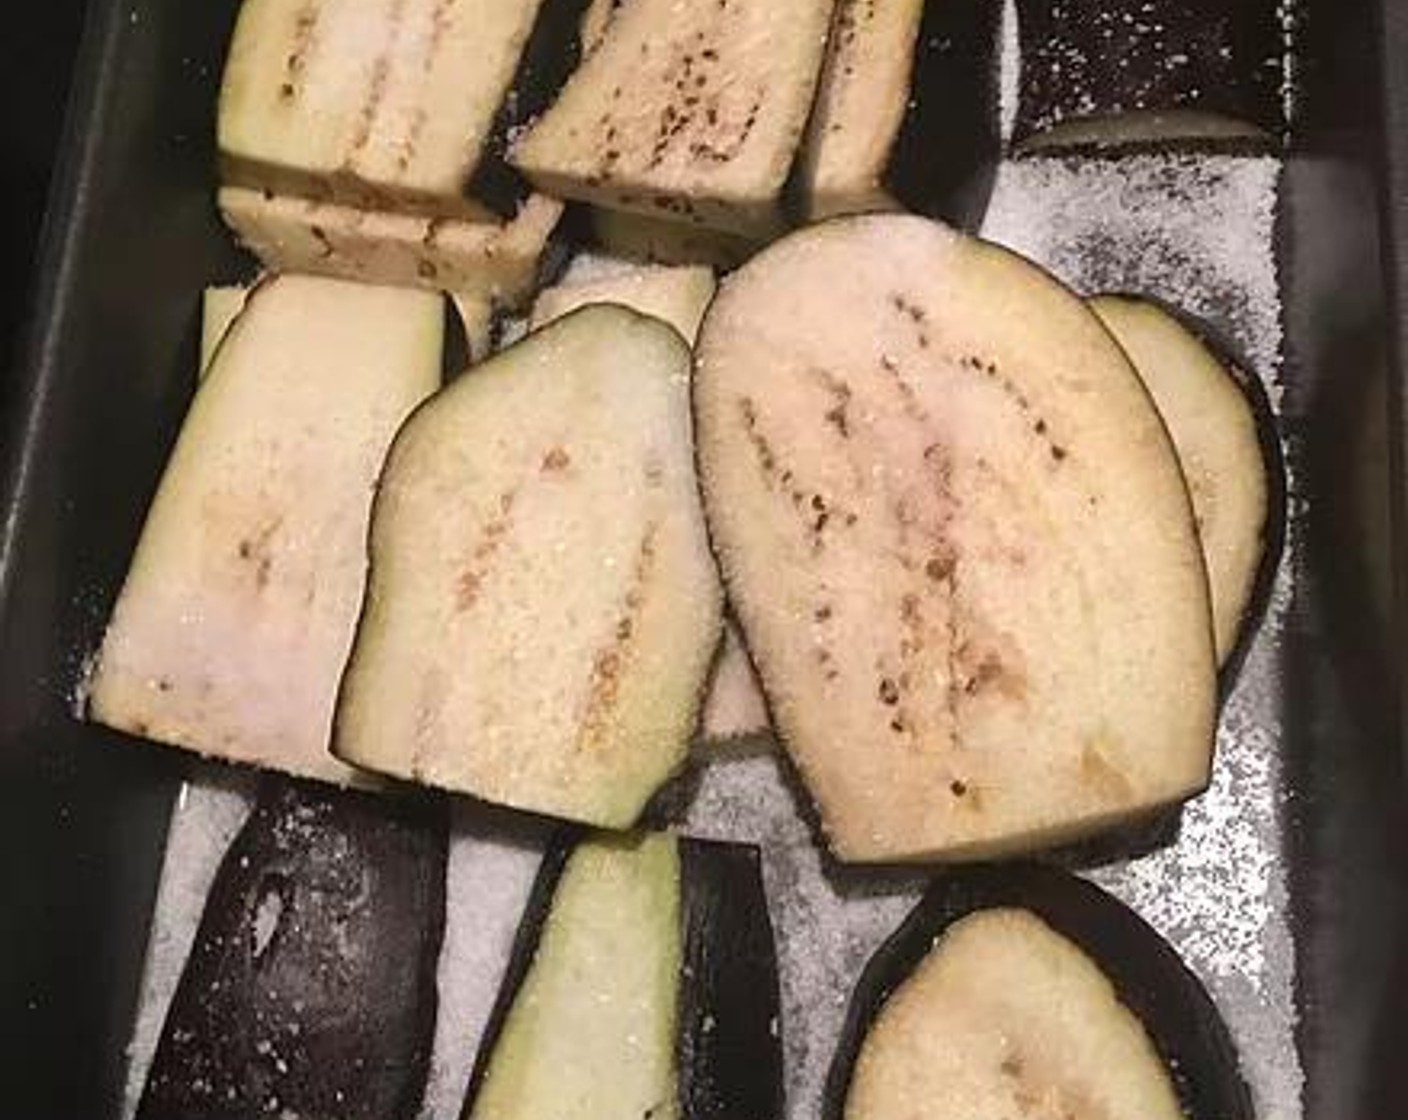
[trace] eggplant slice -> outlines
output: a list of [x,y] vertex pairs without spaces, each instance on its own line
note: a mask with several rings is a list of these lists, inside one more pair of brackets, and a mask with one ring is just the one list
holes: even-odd
[[333,752],[357,766],[520,808],[608,827],[627,828],[683,760],[720,628],[721,594],[699,506],[688,407],[689,348],[671,327],[619,307],[597,305],[573,313],[457,379],[416,414],[398,434],[379,483],[370,540],[370,576],[359,630],[340,696]]
[[241,244],[273,272],[303,272],[377,284],[422,288],[491,301],[497,307],[518,308],[533,291],[550,240],[562,214],[562,204],[539,194],[530,197],[509,221],[430,218],[359,209],[338,204],[270,194],[245,188],[225,187],[218,194],[222,216]]
[[614,256],[650,263],[673,265],[706,265],[723,270],[735,268],[745,261],[757,248],[756,243],[748,238],[693,226],[686,223],[608,209],[590,208],[590,222],[594,241],[601,250]]
[[1276,146],[1287,128],[1283,98],[1288,45],[1279,4],[1244,0],[1162,0],[1155,10],[1141,0],[1017,0],[1020,49],[1019,92],[1013,141],[1025,149],[1188,145],[1268,149]]
[[632,0],[612,12],[597,42],[551,107],[513,147],[510,159],[539,189],[557,196],[754,237],[767,237],[782,227],[781,195],[802,136],[822,63],[833,0],[733,0],[728,4],[696,3],[682,6],[675,0]]
[[725,623],[724,634],[701,718],[700,739],[707,744],[718,744],[768,734],[771,729],[766,700],[750,657],[735,623],[730,620]]
[[439,295],[301,276],[283,276],[260,285],[220,345],[188,415],[154,501],[100,651],[90,693],[89,718],[120,730],[213,756],[341,783],[357,777],[326,751],[336,688],[351,643],[364,576],[364,551],[373,482],[398,424],[439,383],[444,314]]
[[776,960],[757,850],[750,847],[681,840],[659,834],[590,842],[548,856],[524,921],[491,1031],[475,1072],[464,1112],[465,1120],[531,1120],[550,1115],[592,1120],[642,1116],[658,1120],[745,1120],[780,1116],[783,1103]]
[[[489,211],[463,193],[480,162],[538,16],[539,0],[286,0],[244,0],[227,59],[219,107],[218,137],[225,181],[242,186],[378,209],[393,209],[444,216],[484,217]],[[575,29],[562,42],[575,50]]]
[[834,220],[791,235],[726,280],[706,316],[697,349],[694,394],[701,478],[715,549],[779,731],[817,804],[834,853],[847,861],[969,859],[1052,846],[1108,831],[1200,792],[1210,776],[1216,684],[1207,584],[1188,497],[1172,444],[1127,358],[1080,299],[1022,258],[917,217],[878,215]]
[[979,1115],[1099,1115],[1196,1120],[1252,1120],[1252,1104],[1227,1027],[1201,984],[1169,945],[1132,911],[1096,887],[1061,871],[1031,865],[966,869],[939,880],[901,928],[872,958],[851,1001],[846,1032],[831,1071],[822,1120],[876,1120]]
[[243,309],[250,293],[247,288],[235,285],[206,287],[202,297],[202,316],[198,378],[203,379],[209,371],[212,358],[233,323]]
[[1224,665],[1237,646],[1243,622],[1247,618],[1264,559],[1268,524],[1268,473],[1259,426],[1242,381],[1174,316],[1148,300],[1118,296],[1102,296],[1090,299],[1090,305],[1133,362],[1167,426],[1176,449],[1190,493],[1208,576],[1218,659]]
[[366,794],[320,790],[268,778],[252,815],[228,851],[212,886],[192,951],[174,996],[138,1110],[138,1120],[240,1120],[265,1114],[311,1120],[410,1120],[417,1114],[426,1075],[436,1011],[436,968],[443,928],[447,839],[442,806]]
[[967,226],[979,220],[1002,149],[998,102],[999,4],[906,1],[878,4],[873,0],[839,0],[836,6],[825,65],[797,172],[803,211],[811,221],[840,214],[904,208]]

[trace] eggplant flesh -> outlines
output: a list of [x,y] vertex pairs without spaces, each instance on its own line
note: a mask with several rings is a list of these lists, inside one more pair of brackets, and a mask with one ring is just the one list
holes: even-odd
[[1136,0],[1069,0],[1055,5],[1047,0],[1018,0],[1018,25],[1021,56],[1018,105],[1012,140],[1020,147],[1099,147],[1189,143],[1264,147],[1277,145],[1287,125],[1282,94],[1286,41],[1277,4],[1235,0],[1167,0],[1154,10]]
[[781,1115],[783,1090],[776,959],[757,850],[746,846],[687,840],[661,834],[607,841],[566,837],[545,858],[471,1083],[464,1112],[465,1120],[506,1120],[553,1114],[588,1120],[649,1116],[654,1120],[750,1120]]
[[1210,775],[1217,684],[1205,574],[1187,493],[1172,444],[1132,366],[1083,301],[1019,257],[915,216],[869,215],[835,219],[788,236],[725,280],[706,317],[696,352],[694,396],[701,481],[715,550],[779,733],[819,808],[832,852],[847,862],[975,860],[1060,845],[1113,830],[1200,792]]
[[427,1072],[436,1011],[436,967],[443,933],[447,836],[442,807],[422,801],[322,789],[271,778],[264,782],[252,815],[232,844],[209,892],[192,952],[173,998],[137,1112],[138,1120],[242,1120],[260,1114],[308,1120],[409,1120],[417,1113]]
[[872,0],[840,0],[835,10],[825,66],[798,169],[797,187],[804,216],[813,221],[833,215],[902,208],[973,229],[981,218],[1001,153],[997,49],[1000,25],[1000,4],[902,2],[878,5]]
[[[1003,867],[975,867],[954,872],[936,883],[899,930],[871,959],[851,1000],[845,1032],[830,1073],[822,1120],[879,1120],[890,1113],[866,1110],[854,1097],[858,1064],[867,1039],[906,983],[965,921],[976,917],[1017,914],[1036,921],[1080,951],[1105,977],[1120,1005],[1138,1021],[1167,1073],[1182,1114],[1190,1120],[1253,1120],[1251,1094],[1241,1077],[1235,1048],[1222,1017],[1202,985],[1174,950],[1134,912],[1087,881],[1049,867],[1016,864]],[[973,990],[972,1008],[1003,1006],[1002,977]],[[1081,1079],[1099,1085],[1102,1068],[1045,1069],[1054,1081]],[[1012,1042],[1033,1026],[1015,1018],[979,1024],[988,1035],[1009,1028]],[[1035,1072],[1005,1058],[997,1079],[1016,1079]],[[1013,989],[1004,1011],[1016,1015],[1029,992]],[[1049,1048],[1058,1041],[1049,1037],[1032,1039],[1034,1047]]]

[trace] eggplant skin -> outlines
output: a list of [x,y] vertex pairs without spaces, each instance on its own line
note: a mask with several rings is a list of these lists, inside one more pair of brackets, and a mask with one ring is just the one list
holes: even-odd
[[756,847],[682,839],[680,843],[684,950],[677,1057],[681,1120],[775,1120],[783,1115],[784,1101],[779,984],[776,949]]
[[238,1120],[267,1115],[307,1120],[408,1120],[415,1115],[425,1088],[436,1012],[436,973],[444,925],[447,827],[440,802],[343,792],[270,778],[262,788],[253,814],[226,854],[206,903],[192,954],[178,984],[137,1114],[138,1120]]
[[1251,1094],[1240,1074],[1237,1051],[1225,1023],[1204,987],[1168,943],[1134,912],[1093,884],[1056,869],[1034,864],[976,866],[946,875],[937,881],[902,926],[873,956],[853,994],[842,1039],[829,1074],[821,1120],[844,1120],[848,1090],[865,1038],[890,996],[908,979],[952,925],[981,910],[1013,908],[1029,911],[1088,955],[1112,983],[1121,1002],[1139,1019],[1169,1071],[1183,1111],[1190,1120],[1255,1120]]

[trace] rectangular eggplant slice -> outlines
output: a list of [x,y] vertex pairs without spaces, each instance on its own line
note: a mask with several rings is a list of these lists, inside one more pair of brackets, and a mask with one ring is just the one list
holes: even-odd
[[382,473],[370,537],[371,567],[362,618],[340,696],[333,751],[356,766],[517,807],[606,827],[627,828],[683,760],[719,631],[721,595],[699,505],[688,402],[689,350],[667,325],[616,306],[598,305],[562,318],[455,381],[411,419],[399,434]]
[[1169,1071],[1136,1015],[1121,1002],[1111,982],[1083,951],[1026,910],[1013,908],[976,911],[954,923],[885,1003],[861,1049],[844,1110],[845,1120],[905,1120],[917,1116],[1119,1116],[1155,1120],[1184,1120]]
[[608,841],[590,840],[548,862],[520,932],[516,960],[502,990],[497,1029],[482,1052],[464,1112],[466,1120],[525,1120],[551,1115],[590,1120],[631,1117],[671,1120],[745,1120],[782,1115],[782,1083],[776,959],[757,849],[744,846],[679,840],[658,834]]
[[1123,147],[1178,144],[1276,146],[1287,127],[1283,91],[1289,47],[1282,6],[1262,0],[1162,0],[1155,11],[1140,0],[1017,0],[1020,49],[1018,101],[1012,139],[1019,148]]
[[997,49],[1001,5],[943,0],[878,3],[874,0],[838,0],[822,76],[798,168],[797,185],[804,214],[812,221],[840,214],[904,208],[957,222],[982,211],[974,192],[985,189],[984,176],[1001,156]]
[[1167,426],[1188,485],[1209,581],[1218,662],[1224,665],[1233,652],[1250,609],[1265,552],[1269,505],[1268,471],[1259,424],[1243,384],[1203,342],[1171,314],[1150,301],[1130,297],[1104,296],[1091,299],[1090,305],[1133,362]]
[[[219,108],[218,139],[225,182],[313,198],[332,198],[355,205],[441,215],[484,216],[484,207],[463,195],[489,140],[542,4],[538,0],[244,0],[227,57]],[[575,45],[575,27],[565,41]]]
[[215,875],[191,952],[168,1012],[137,1113],[138,1120],[242,1120],[257,1115],[294,1116],[310,1120],[413,1120],[422,1097],[436,1013],[436,968],[443,932],[447,841],[443,808],[360,793],[317,790],[271,778]]
[[352,640],[363,581],[372,484],[398,424],[439,383],[444,306],[438,295],[287,274],[260,285],[220,345],[183,426],[153,504],[98,656],[88,707],[89,718],[114,728],[209,755],[339,783],[357,776],[328,754],[327,743],[338,679]]
[[541,262],[562,213],[561,202],[533,194],[508,221],[429,218],[365,209],[227,186],[218,193],[222,217],[241,243],[272,271],[326,275],[372,284],[413,287],[487,299],[498,306],[516,307],[530,295],[536,283]]
[[250,291],[242,286],[212,286],[205,289],[202,299],[202,314],[199,377],[203,379],[209,370],[211,360],[231,325],[243,309]]
[[846,861],[960,860],[1042,848],[1106,832],[1201,792],[1211,769],[1216,682],[1207,583],[1182,473],[1160,418],[1124,354],[1080,299],[1015,255],[912,215],[840,218],[788,236],[724,281],[706,316],[696,351],[694,398],[701,478],[715,550],[780,735],[818,806],[834,854]]
[[821,66],[833,0],[734,0],[728,4],[694,3],[682,6],[673,0],[632,0],[613,11],[598,40],[552,106],[512,148],[510,159],[539,189],[558,196],[756,237],[768,237],[782,226],[781,194],[803,133]]
[[707,265],[720,270],[732,269],[744,262],[758,246],[754,239],[651,216],[593,207],[589,209],[593,242],[603,251],[612,255],[644,262],[672,265]]

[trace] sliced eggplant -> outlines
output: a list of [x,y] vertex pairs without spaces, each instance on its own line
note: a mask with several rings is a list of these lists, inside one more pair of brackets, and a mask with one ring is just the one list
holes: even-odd
[[771,728],[766,701],[747,650],[733,622],[727,622],[724,628],[724,635],[702,713],[700,737],[706,743],[720,743],[767,734]]
[[560,203],[537,194],[528,199],[515,217],[505,222],[426,218],[368,210],[226,186],[218,193],[222,216],[243,245],[273,272],[309,272],[375,284],[422,288],[489,300],[497,306],[517,307],[532,293],[546,249],[563,210]]
[[[225,182],[311,198],[332,198],[352,205],[451,216],[484,217],[486,209],[463,194],[485,151],[542,3],[538,0],[244,0],[227,59],[219,106],[218,137]],[[575,51],[575,26],[561,41]]]
[[501,995],[498,1026],[480,1057],[465,1110],[466,1120],[509,1120],[564,1114],[588,1120],[629,1117],[730,1120],[781,1116],[783,1100],[776,959],[756,848],[678,840],[665,834],[583,844],[564,859],[548,860],[520,933],[516,959]]
[[1267,0],[1164,0],[1154,9],[1142,0],[1017,0],[1020,56],[1018,101],[1013,140],[1026,148],[1115,147],[1184,144],[1268,147],[1278,143],[1287,126],[1284,101],[1288,47],[1282,7]]
[[724,281],[706,316],[696,352],[694,395],[701,478],[714,546],[779,732],[817,803],[834,853],[847,861],[969,859],[1055,845],[1111,830],[1199,792],[1210,777],[1216,680],[1206,577],[1178,460],[1157,413],[1122,351],[1080,299],[1022,258],[918,217],[876,215],[836,220],[790,235]]
[[121,730],[209,755],[342,783],[357,776],[328,754],[327,743],[338,679],[352,640],[365,569],[364,551],[374,478],[399,423],[439,382],[444,315],[440,296],[288,274],[260,285],[230,329],[194,401],[162,480],[99,654],[90,694],[89,718]]
[[1144,1120],[1251,1120],[1253,1110],[1228,1030],[1202,985],[1164,940],[1129,909],[1091,884],[1051,868],[1017,866],[966,870],[938,882],[898,932],[873,957],[851,1002],[845,1036],[832,1068],[823,1120],[969,1116],[1136,1116]]
[[978,219],[1002,148],[999,119],[997,51],[1001,5],[992,3],[838,0],[823,72],[798,170],[803,212],[812,220],[840,214],[904,208],[970,226]]
[[249,295],[249,290],[241,286],[211,286],[204,289],[202,301],[202,318],[198,377],[203,378],[209,370],[212,358],[233,323],[243,309]]
[[251,816],[225,856],[209,894],[194,945],[173,999],[137,1113],[139,1120],[242,1120],[254,1116],[294,1116],[311,1120],[410,1120],[418,1113],[436,1015],[436,971],[444,920],[446,834],[442,808],[360,793],[321,791],[270,778]]
[[371,567],[363,615],[339,703],[334,752],[357,766],[520,808],[608,827],[628,827],[684,758],[719,632],[721,595],[698,502],[688,404],[689,349],[671,327],[620,307],[601,305],[575,311],[456,380],[409,421],[397,438],[380,480],[370,540]]
[[748,258],[757,247],[756,241],[735,235],[702,228],[681,222],[612,210],[591,208],[591,227],[596,244],[604,251],[615,256],[651,263],[671,265],[704,265],[723,270],[735,268]]
[[1173,315],[1148,300],[1120,296],[1100,296],[1089,304],[1130,357],[1165,421],[1178,454],[1190,494],[1208,575],[1218,662],[1225,664],[1237,645],[1263,565],[1268,525],[1268,475],[1273,466],[1265,460],[1259,425],[1242,380]]
[[509,158],[534,185],[552,195],[756,237],[767,237],[782,227],[781,195],[805,126],[819,75],[833,0],[733,0],[728,4],[700,3],[682,6],[674,0],[632,0],[611,13],[600,38],[547,113],[514,145]]
[[618,304],[668,323],[691,344],[716,286],[712,270],[706,267],[650,265],[584,255],[576,259],[556,285],[540,292],[533,307],[530,326],[536,329],[581,307],[599,303]]

